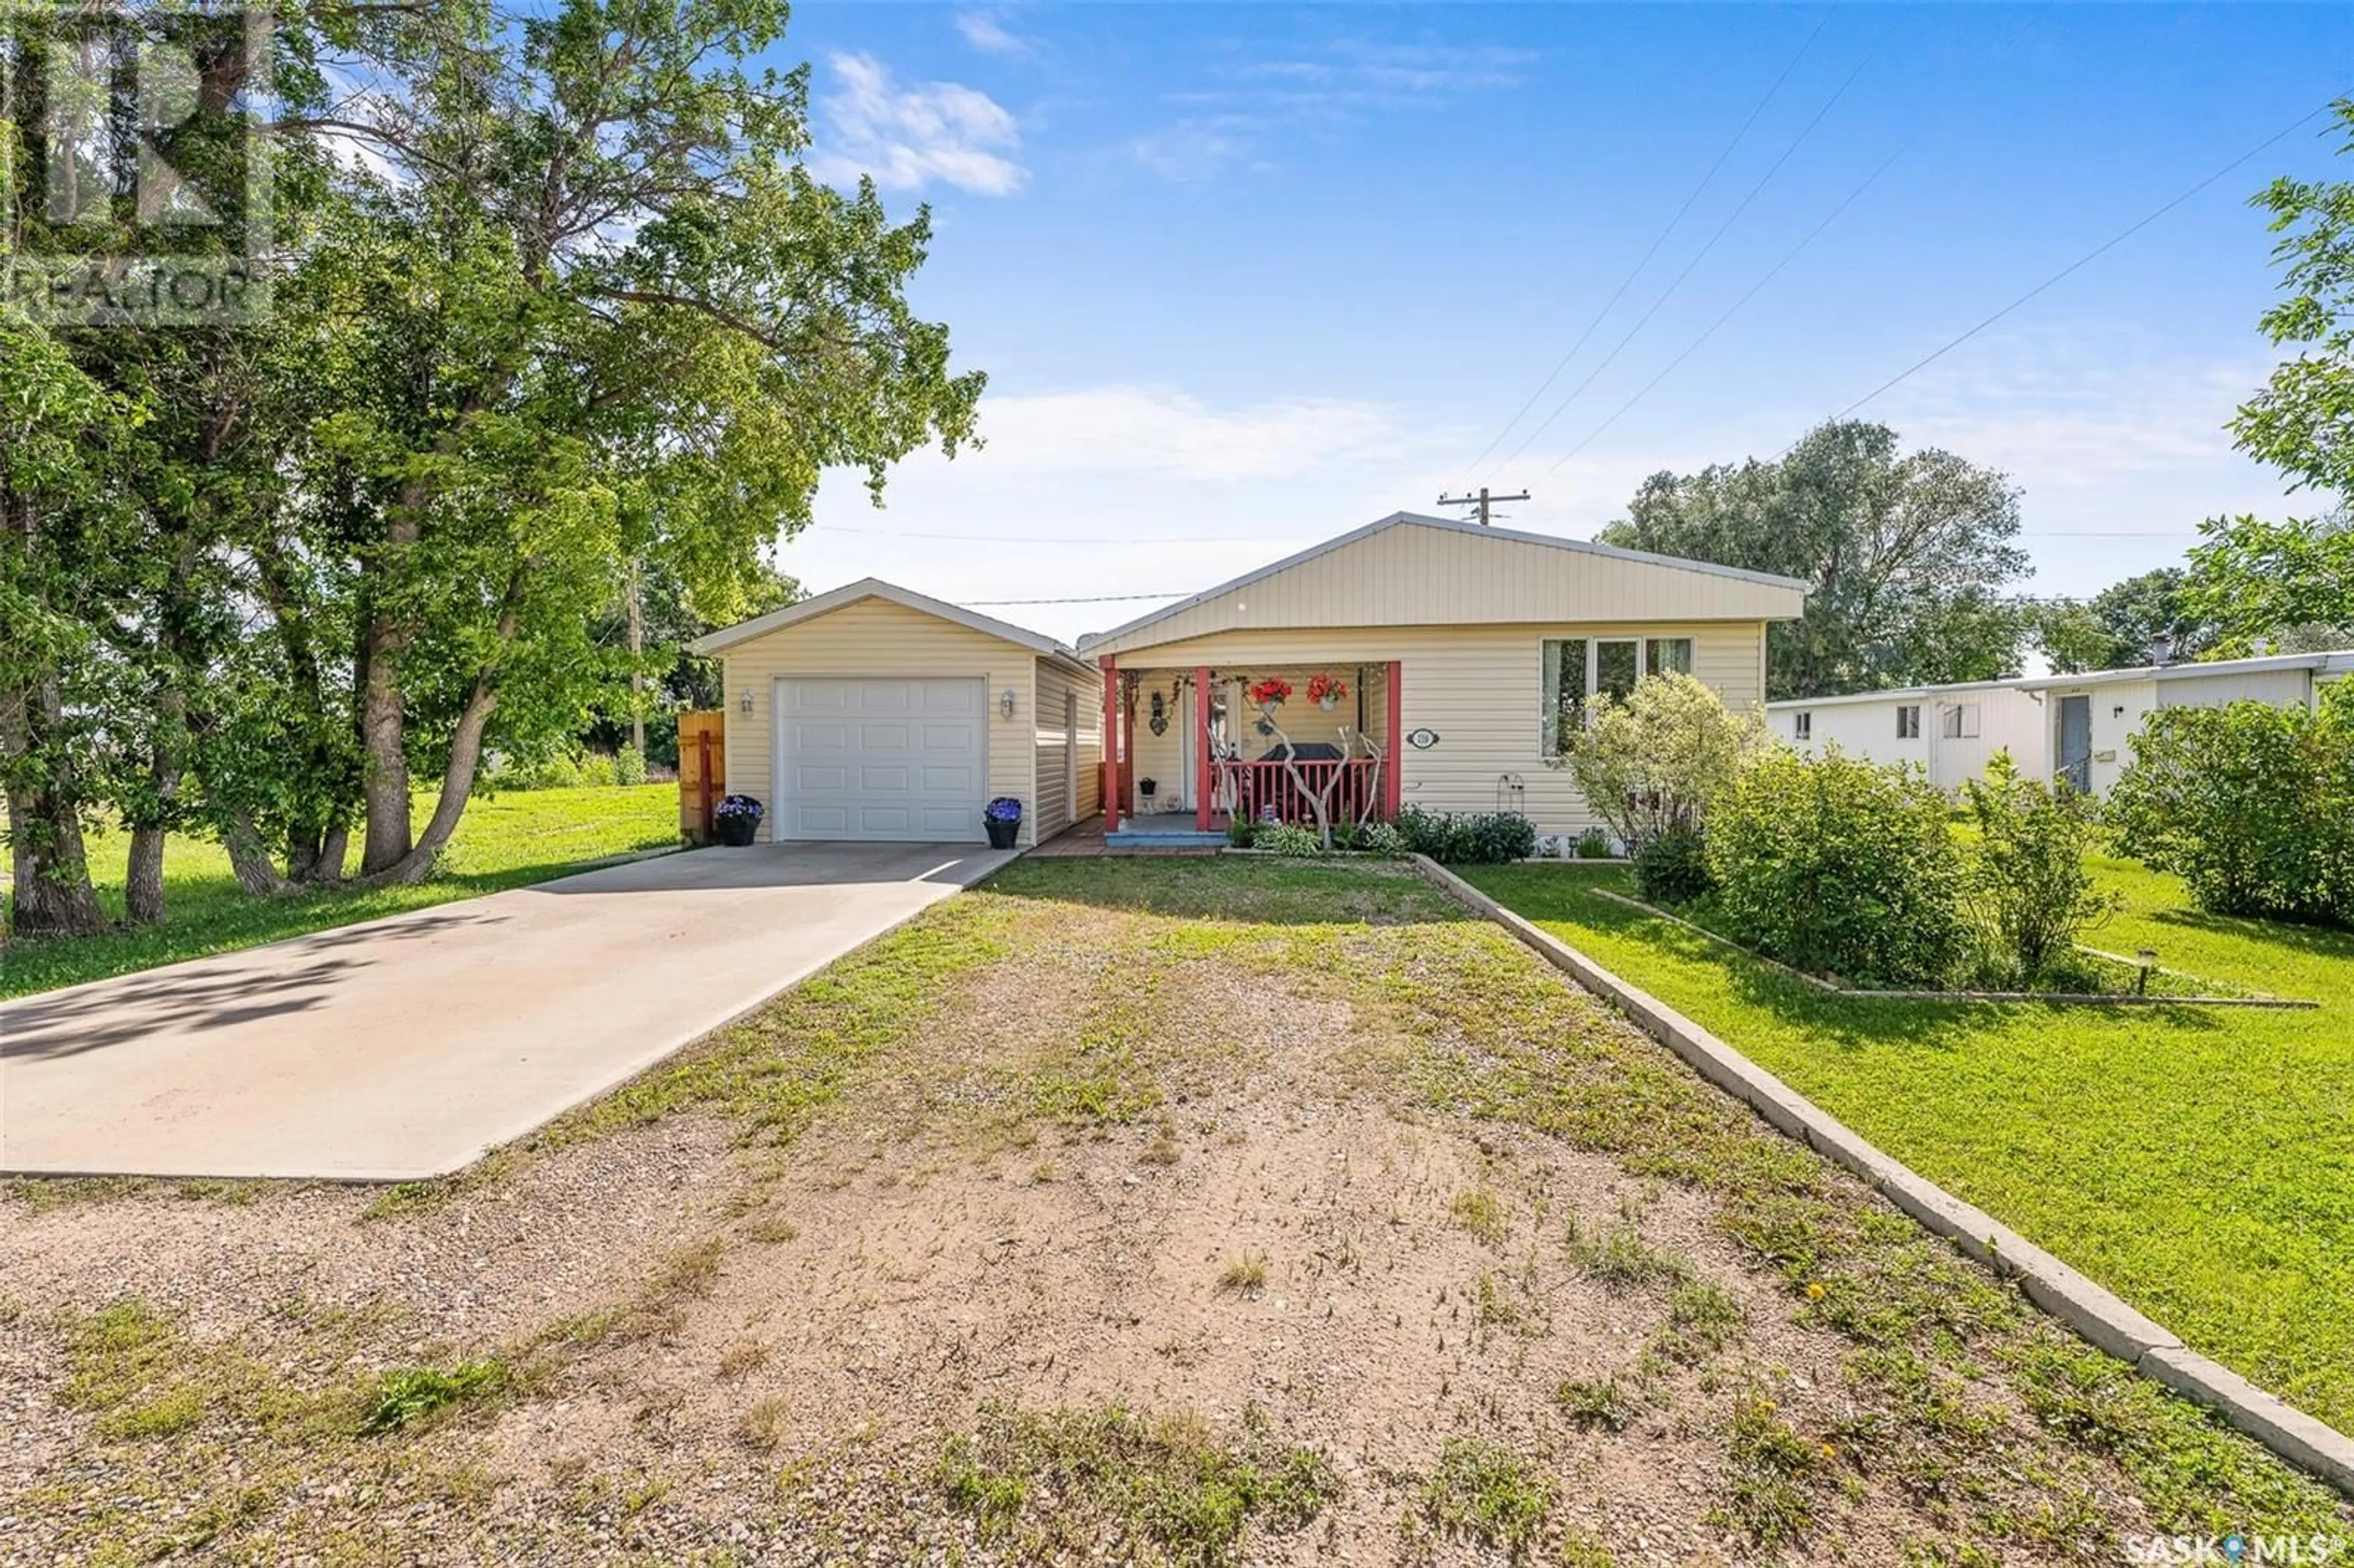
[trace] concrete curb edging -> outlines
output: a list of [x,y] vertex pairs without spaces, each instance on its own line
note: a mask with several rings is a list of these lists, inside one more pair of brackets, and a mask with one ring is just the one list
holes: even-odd
[[2354,1440],[2259,1388],[2217,1362],[2185,1347],[2178,1337],[2069,1266],[1888,1156],[1712,1033],[1425,856],[1416,853],[1411,860],[1419,874],[1471,910],[1500,925],[1586,990],[1605,999],[1706,1079],[1751,1107],[1773,1127],[1872,1184],[1896,1207],[1978,1261],[2016,1279],[2029,1300],[2091,1343],[2168,1388],[2213,1409],[2232,1425],[2283,1458],[2354,1496]]

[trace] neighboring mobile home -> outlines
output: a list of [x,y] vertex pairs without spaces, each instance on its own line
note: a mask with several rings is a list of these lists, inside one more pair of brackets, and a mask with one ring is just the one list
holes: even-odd
[[2247,700],[2310,707],[2321,684],[2354,673],[2354,650],[2205,662],[2176,662],[2116,670],[1957,685],[1913,687],[1840,697],[1792,700],[1768,705],[1771,730],[1803,750],[1819,751],[1834,742],[1846,753],[1879,761],[1919,764],[1937,786],[1951,791],[1979,774],[1997,749],[2007,749],[2025,774],[2044,779],[2066,778],[2088,794],[2105,795],[2131,758],[2131,740],[2151,711],[2163,706],[2211,705]]
[[[724,662],[727,782],[769,805],[764,838],[978,841],[985,800],[1009,794],[1024,802],[1023,844],[1041,841],[1102,808],[1108,832],[1222,835],[1232,811],[1301,820],[1310,814],[1280,749],[1288,735],[1299,772],[1348,817],[1391,817],[1407,802],[1446,811],[1522,810],[1547,838],[1574,836],[1595,820],[1564,775],[1546,765],[1596,694],[1626,693],[1647,672],[1689,671],[1738,709],[1763,705],[1766,625],[1801,613],[1806,585],[1788,578],[1402,512],[1084,641],[1081,652],[991,618],[870,578],[702,639],[692,646]],[[1270,678],[1292,688],[1270,718],[1246,694]]]

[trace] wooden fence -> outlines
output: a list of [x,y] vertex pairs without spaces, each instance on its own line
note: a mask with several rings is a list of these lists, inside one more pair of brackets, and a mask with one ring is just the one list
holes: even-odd
[[713,810],[726,791],[725,774],[725,717],[723,710],[684,712],[679,715],[679,753],[680,830],[683,838],[693,844],[709,843],[714,838]]

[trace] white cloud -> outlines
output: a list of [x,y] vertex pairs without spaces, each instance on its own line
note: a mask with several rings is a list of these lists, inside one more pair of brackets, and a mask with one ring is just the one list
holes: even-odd
[[975,470],[997,473],[1121,471],[1201,480],[1255,480],[1290,476],[1393,453],[1408,436],[1403,414],[1391,407],[1365,401],[1320,397],[1281,398],[1220,410],[1175,389],[1143,386],[1115,386],[1072,392],[987,397],[981,407],[981,432],[987,444],[972,460]]
[[866,54],[837,53],[828,62],[843,85],[822,100],[826,134],[811,167],[823,179],[847,181],[866,174],[885,188],[917,189],[937,182],[983,195],[1004,196],[1021,189],[1027,171],[1008,154],[1020,149],[1019,126],[1012,114],[981,91],[957,83],[935,82],[900,86],[884,64]]
[[1250,154],[1248,143],[1228,130],[1208,122],[1186,122],[1134,140],[1128,148],[1129,155],[1146,169],[1177,185],[1202,185],[1231,163]]
[[954,18],[954,25],[970,47],[985,53],[1013,58],[1026,57],[1034,51],[1031,41],[1011,31],[1003,23],[1004,11],[996,7],[961,11]]

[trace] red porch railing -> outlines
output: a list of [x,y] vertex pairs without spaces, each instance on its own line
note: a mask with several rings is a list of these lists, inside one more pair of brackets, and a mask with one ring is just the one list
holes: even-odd
[[[1387,816],[1375,788],[1375,762],[1370,758],[1341,759],[1302,759],[1288,765],[1280,760],[1222,760],[1214,764],[1222,800],[1230,789],[1236,813],[1254,821],[1263,820],[1271,806],[1279,821],[1311,824],[1315,821],[1314,796],[1331,785],[1328,810],[1334,824]],[[1291,774],[1294,768],[1307,789],[1303,791]]]

